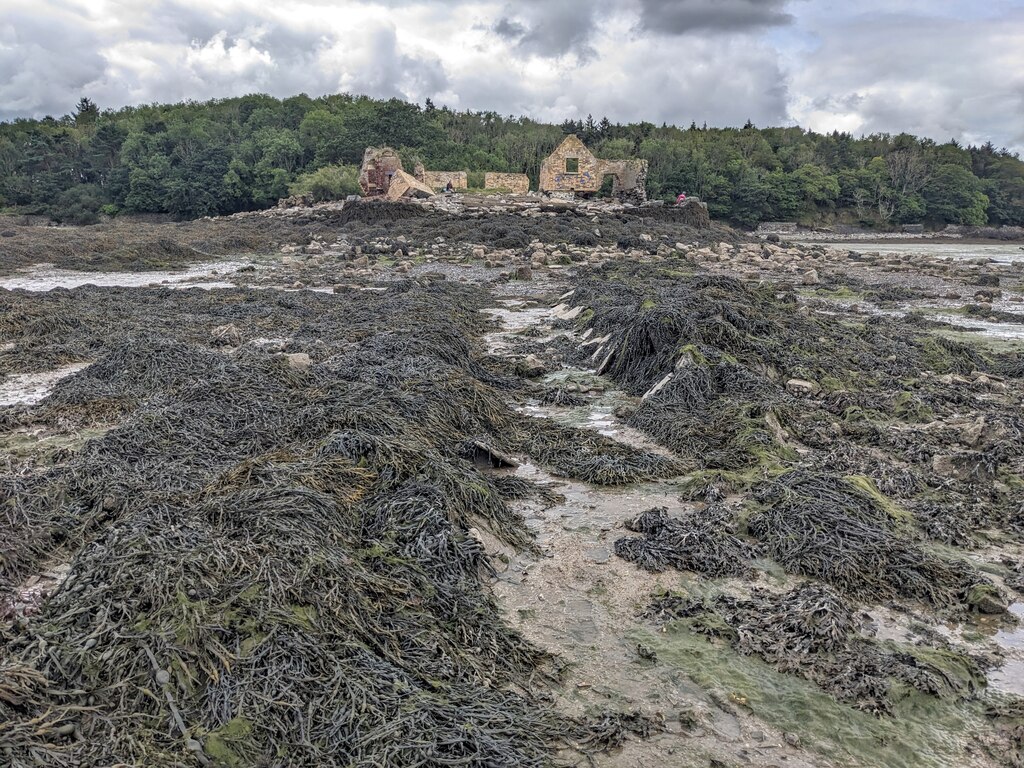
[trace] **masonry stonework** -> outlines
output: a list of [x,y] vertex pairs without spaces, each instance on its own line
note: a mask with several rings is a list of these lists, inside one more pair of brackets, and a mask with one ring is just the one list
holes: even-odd
[[359,184],[363,195],[370,197],[383,195],[387,193],[394,175],[398,171],[403,170],[401,159],[396,151],[388,147],[379,148],[369,147],[365,150],[363,161],[360,169]]
[[447,183],[451,182],[453,189],[458,190],[464,190],[468,188],[468,176],[466,171],[424,171],[420,180],[427,186],[437,190],[443,190],[447,188]]
[[599,192],[606,176],[611,176],[613,180],[612,189],[613,196],[625,201],[639,203],[646,201],[647,161],[638,159],[614,161],[597,159],[577,136],[569,135],[542,164],[540,174],[540,189],[543,193],[560,195],[571,193],[587,196]]
[[599,164],[597,159],[574,134],[566,138],[541,165],[539,189],[543,192],[596,192],[600,189],[603,179],[599,174]]
[[495,190],[504,190],[514,194],[527,194],[530,190],[530,179],[526,174],[500,173],[489,172],[485,174],[484,188]]
[[428,198],[434,196],[434,190],[403,170],[397,170],[391,178],[389,187],[384,198],[389,201],[397,201],[404,197]]

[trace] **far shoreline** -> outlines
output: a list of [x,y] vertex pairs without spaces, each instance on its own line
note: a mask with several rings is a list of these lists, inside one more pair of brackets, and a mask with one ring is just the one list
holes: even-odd
[[789,242],[799,242],[812,244],[825,242],[832,243],[854,243],[868,245],[879,245],[894,244],[898,245],[915,244],[931,245],[936,244],[982,245],[1020,245],[1024,250],[1024,238],[1013,239],[952,237],[946,236],[922,237],[868,237],[837,234],[833,236],[818,235],[809,237],[800,235],[792,236],[779,234],[780,239]]

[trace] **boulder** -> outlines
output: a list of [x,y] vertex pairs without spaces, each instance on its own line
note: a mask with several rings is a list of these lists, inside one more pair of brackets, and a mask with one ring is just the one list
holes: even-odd
[[970,423],[961,430],[961,441],[968,446],[974,447],[981,443],[985,433],[986,423],[986,419],[982,416],[975,421]]
[[542,376],[547,370],[543,362],[539,360],[536,356],[531,354],[518,361],[515,366],[516,373],[525,378],[536,378]]
[[311,357],[306,353],[286,353],[283,357],[289,369],[298,372],[305,372],[309,370],[311,366]]
[[980,583],[973,586],[968,593],[967,602],[972,608],[983,614],[992,615],[1004,614],[1007,610],[1007,605],[998,591],[992,584]]
[[239,329],[233,324],[228,324],[214,328],[211,332],[210,342],[212,346],[237,346],[243,343],[242,335]]
[[811,381],[793,378],[786,382],[786,390],[792,394],[804,396],[816,394],[820,390],[820,386],[816,383]]
[[820,279],[817,270],[811,269],[801,275],[801,285],[812,286],[820,284]]
[[990,477],[991,472],[982,452],[972,451],[946,455],[937,455],[932,458],[932,471],[941,478],[955,479],[968,482]]

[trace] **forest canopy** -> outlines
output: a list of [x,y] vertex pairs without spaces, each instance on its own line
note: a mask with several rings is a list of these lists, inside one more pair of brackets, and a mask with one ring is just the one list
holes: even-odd
[[303,95],[280,99],[265,95],[104,110],[85,97],[68,116],[0,123],[0,210],[47,215],[58,221],[83,224],[98,221],[101,214],[156,213],[189,218],[265,208],[291,193],[311,193],[317,199],[354,192],[355,171],[366,146],[397,147],[409,164],[419,159],[431,170],[469,170],[473,179],[488,171],[527,173],[535,186],[541,162],[567,133],[576,133],[601,158],[641,157],[649,161],[648,193],[652,199],[673,199],[680,191],[703,198],[716,218],[751,228],[762,221],[795,220],[808,225],[847,223],[887,228],[907,223],[1024,226],[1024,164],[1017,155],[988,144],[977,147],[900,135],[878,134],[857,138],[847,133],[818,134],[798,127],[686,128],[646,123],[618,124],[591,116],[554,125],[488,112],[458,112],[447,108],[342,94],[313,98]]

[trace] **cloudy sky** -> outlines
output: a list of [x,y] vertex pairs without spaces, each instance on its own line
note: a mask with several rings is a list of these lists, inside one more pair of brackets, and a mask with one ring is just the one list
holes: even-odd
[[1024,153],[1024,0],[485,0],[23,0],[0,0],[0,118],[66,114],[82,94],[107,107],[143,102],[209,98],[263,92],[278,96],[348,92],[446,104],[454,108],[487,109],[557,122],[590,114],[614,120],[739,125],[749,119],[759,126],[799,124],[820,131],[907,132],[974,143],[989,141]]

